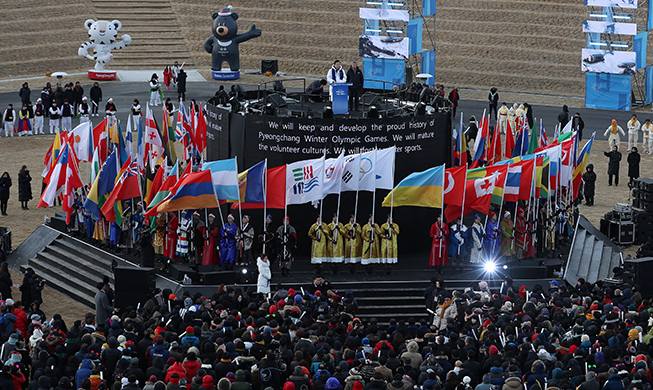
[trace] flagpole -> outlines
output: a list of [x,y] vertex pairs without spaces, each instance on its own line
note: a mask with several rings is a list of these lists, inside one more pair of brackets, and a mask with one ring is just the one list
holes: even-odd
[[[336,219],[336,221],[334,225],[334,231],[337,226],[338,226],[339,220],[339,215],[341,200],[342,184],[342,180],[339,180],[339,188],[337,204]],[[332,253],[335,253],[336,243],[335,241],[333,244]],[[337,237],[338,232],[337,229],[334,233]],[[342,152],[343,158],[343,165],[344,163],[344,152]],[[344,254],[344,242],[343,244],[343,256]]]
[[267,183],[268,179],[267,170],[267,158],[265,159],[264,168],[263,184],[264,196],[264,205],[263,222],[264,226],[263,233],[263,244],[262,253],[265,254],[266,252],[267,229],[267,225],[266,221],[267,217]]
[[[90,166],[92,163],[93,157],[91,157],[91,162],[87,161],[87,173],[88,181],[90,184]],[[91,132],[89,142],[92,146],[92,141],[93,137],[92,130],[93,128],[92,123],[89,119],[89,131]],[[91,149],[93,149],[92,152],[94,152],[94,148]]]
[[[242,211],[241,207],[240,190],[239,193],[239,202],[238,200],[239,217],[240,223],[239,223],[241,231],[242,231],[243,226],[242,223]],[[236,174],[238,173],[238,169],[237,156],[234,157],[236,168]]]
[[[465,163],[465,172],[463,184],[463,193],[462,204],[460,220],[461,220],[461,226],[464,216],[464,212],[466,188],[466,183],[467,177],[466,179],[467,171],[467,167]],[[460,254],[460,245],[459,245],[457,250],[458,254],[459,256]]]
[[[350,240],[352,240],[350,247],[350,258],[353,258],[353,254],[354,248],[353,249],[355,238],[355,226],[357,218],[358,201],[359,197],[359,180],[358,179],[357,184],[355,200],[354,222],[352,229],[354,232],[354,238],[350,238]],[[359,159],[358,157],[359,164],[357,172],[356,171],[357,175],[360,175],[361,160],[361,156],[359,152]]]
[[[388,242],[386,246],[386,259],[390,258],[389,257],[389,249],[391,241],[392,236],[393,218],[394,191],[391,189],[391,201],[390,220],[388,237]],[[392,187],[394,190],[394,178],[395,172],[396,160],[397,159],[393,158],[392,175],[393,179],[392,180]],[[452,125],[453,123],[453,112],[452,114]],[[376,180],[375,182],[375,191],[376,189]],[[444,194],[442,194],[442,198],[444,199]],[[376,179],[376,172],[375,177]],[[396,148],[395,151],[396,154]],[[444,184],[443,187],[444,189]],[[388,264],[390,263],[385,263]]]
[[[374,186],[373,193],[373,199],[372,206],[373,204],[372,213],[372,217],[371,234],[371,238],[375,234],[374,230],[375,216],[375,202],[376,190],[376,186]],[[376,145],[375,148],[375,153],[374,155],[375,159],[374,166],[376,166]],[[372,249],[370,246],[370,257],[372,254]],[[374,176],[374,180],[376,180],[375,178]],[[370,260],[372,260],[371,257]]]
[[[444,194],[442,191],[441,196],[441,214],[440,229],[442,230],[444,217],[443,219],[442,217],[444,213]],[[443,235],[441,231],[439,242],[439,257],[443,256],[442,255],[442,245]],[[442,164],[443,173],[442,178],[442,187],[441,185],[442,190],[444,190],[445,172],[446,164]]]

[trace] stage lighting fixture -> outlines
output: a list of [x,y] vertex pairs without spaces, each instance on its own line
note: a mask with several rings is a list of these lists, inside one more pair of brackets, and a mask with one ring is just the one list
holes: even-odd
[[221,105],[225,106],[228,104],[230,97],[229,98],[229,93],[223,89],[222,91],[221,89],[217,95],[217,100],[219,105]]
[[495,263],[492,261],[486,261],[483,266],[485,271],[488,273],[494,273],[496,270],[496,263]]
[[424,102],[420,102],[416,105],[415,112],[415,116],[421,116],[426,115],[426,105]]
[[273,104],[271,103],[267,103],[265,107],[265,114],[271,116],[277,115],[276,114],[276,110]]
[[238,284],[248,283],[250,274],[249,269],[245,266],[238,266],[234,269],[236,272],[236,279]]
[[508,267],[505,263],[502,268],[505,270],[509,269],[508,268]]
[[331,106],[326,106],[323,111],[322,118],[325,119],[333,119],[334,114]]
[[371,106],[369,112],[368,110],[367,116],[368,118],[377,119],[380,117],[380,114],[377,107],[375,106]]
[[231,107],[232,112],[239,112],[241,109],[241,104],[237,98],[236,97],[232,97],[229,101],[229,103]]
[[273,84],[273,89],[275,92],[284,93],[285,93],[286,90],[283,85],[282,81],[278,80],[275,80]]

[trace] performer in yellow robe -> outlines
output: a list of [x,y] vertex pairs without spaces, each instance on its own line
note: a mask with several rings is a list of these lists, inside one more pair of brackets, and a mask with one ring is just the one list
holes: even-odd
[[399,226],[395,223],[393,223],[390,215],[388,215],[387,222],[381,226],[381,262],[386,264],[386,276],[392,273],[391,267],[392,265],[398,262],[398,254],[397,237],[399,233]]
[[366,271],[369,275],[373,273],[373,264],[380,262],[379,256],[380,248],[380,229],[378,225],[373,222],[373,217],[371,214],[368,220],[368,224],[364,225],[362,229],[362,239],[363,243],[362,252],[362,259],[361,263],[366,266]]
[[343,263],[344,261],[344,244],[345,238],[343,234],[344,229],[342,223],[337,221],[338,215],[334,212],[332,222],[328,225],[330,240],[328,247],[329,261],[331,264],[331,270],[333,274],[338,274],[338,264]]
[[361,234],[362,232],[360,224],[355,222],[355,217],[352,213],[349,222],[344,228],[345,245],[344,252],[344,262],[348,265],[350,273],[355,273],[355,264],[361,262],[362,248],[362,241]]
[[329,241],[328,226],[321,221],[321,217],[318,215],[316,222],[310,228],[308,234],[312,241],[311,244],[311,264],[314,264],[316,274],[321,274],[321,263],[328,261],[327,252],[327,248]]
[[501,228],[501,239],[500,254],[509,257],[514,256],[516,251],[515,246],[513,243],[514,237],[514,226],[513,222],[511,218],[511,212],[505,211],[503,220],[500,222]]

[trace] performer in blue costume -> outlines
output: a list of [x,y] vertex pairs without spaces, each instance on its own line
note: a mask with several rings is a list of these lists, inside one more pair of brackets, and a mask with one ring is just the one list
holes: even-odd
[[221,233],[220,250],[220,264],[227,269],[232,269],[236,258],[237,249],[236,242],[236,238],[238,227],[234,222],[234,218],[232,214],[229,214],[227,218],[228,222],[224,225]]
[[497,214],[493,212],[490,212],[490,218],[486,226],[484,242],[484,250],[485,256],[487,260],[495,260],[498,256],[500,245],[501,228],[498,222]]

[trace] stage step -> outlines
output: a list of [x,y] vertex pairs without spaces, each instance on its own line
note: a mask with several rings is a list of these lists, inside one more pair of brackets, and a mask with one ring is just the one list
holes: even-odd
[[[111,284],[114,283],[112,264],[119,265],[130,265],[128,262],[85,242],[64,234],[59,234],[55,239],[48,243],[28,261],[27,266],[33,268],[37,275],[45,279],[48,286],[68,296],[76,301],[94,308],[94,297],[97,291],[96,284],[102,280],[104,276],[108,276]],[[60,214],[52,218],[61,218]]]
[[575,285],[579,278],[583,278],[590,283],[594,283],[607,277],[611,274],[612,269],[620,265],[621,259],[621,249],[611,241],[597,229],[584,217],[580,216],[576,227],[574,236],[565,269],[564,278],[569,284]]

